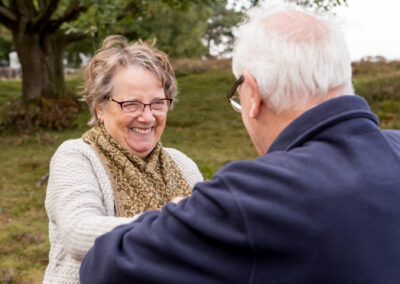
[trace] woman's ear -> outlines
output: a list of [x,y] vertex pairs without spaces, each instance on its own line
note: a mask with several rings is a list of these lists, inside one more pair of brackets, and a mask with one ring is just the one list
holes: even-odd
[[99,107],[96,108],[96,113],[97,119],[100,123],[104,122],[104,114],[103,110]]
[[253,75],[245,69],[242,74],[244,78],[247,85],[249,86],[250,90],[250,104],[249,117],[252,118],[256,118],[259,114],[262,101],[260,93],[257,82]]

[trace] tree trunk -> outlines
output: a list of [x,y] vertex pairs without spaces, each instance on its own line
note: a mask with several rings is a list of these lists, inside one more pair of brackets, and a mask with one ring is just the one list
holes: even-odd
[[22,99],[26,104],[40,97],[55,98],[66,94],[66,87],[64,77],[63,65],[64,45],[63,35],[60,33],[50,35],[48,34],[28,33],[17,31],[13,31],[14,40],[22,69],[23,77],[23,90]]

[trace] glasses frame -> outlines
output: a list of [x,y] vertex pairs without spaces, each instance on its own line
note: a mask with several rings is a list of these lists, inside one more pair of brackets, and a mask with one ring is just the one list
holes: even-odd
[[241,75],[236,81],[230,91],[227,95],[227,98],[233,109],[237,112],[241,113],[241,107],[240,103],[236,102],[237,101],[232,100],[232,98],[234,95],[238,87],[243,83],[244,79],[243,75]]
[[123,104],[126,103],[137,103],[143,105],[143,107],[140,113],[140,114],[144,112],[147,105],[148,106],[149,106],[151,112],[153,112],[152,108],[152,104],[161,101],[168,101],[169,103],[168,109],[167,112],[169,110],[172,104],[173,99],[166,98],[160,99],[159,99],[148,104],[143,103],[139,101],[127,100],[129,101],[118,101],[112,98],[109,98],[109,100],[114,102],[120,105],[121,109],[122,112],[127,113],[131,113],[129,112],[124,112],[123,109]]

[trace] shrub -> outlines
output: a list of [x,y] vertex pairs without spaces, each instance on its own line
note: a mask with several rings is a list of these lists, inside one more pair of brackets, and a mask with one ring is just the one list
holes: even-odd
[[183,59],[171,59],[171,63],[174,69],[175,73],[177,77],[182,77],[193,74],[208,73],[215,71],[226,71],[231,69],[231,59],[209,59],[205,60]]
[[352,65],[353,76],[356,77],[375,76],[379,76],[392,74],[400,71],[400,61],[387,61],[383,58],[378,58],[379,60],[372,61],[363,59],[357,62],[353,62]]
[[20,99],[16,99],[6,102],[1,109],[2,117],[0,120],[0,129],[3,130],[18,131],[22,133],[29,132],[43,128],[48,129],[61,130],[73,124],[77,117],[82,103],[75,99],[68,97],[62,98],[40,98],[28,104],[24,104]]
[[362,79],[354,79],[354,85],[356,93],[363,96],[371,105],[379,101],[391,100],[396,101],[400,101],[400,74],[395,74],[391,75],[373,77]]

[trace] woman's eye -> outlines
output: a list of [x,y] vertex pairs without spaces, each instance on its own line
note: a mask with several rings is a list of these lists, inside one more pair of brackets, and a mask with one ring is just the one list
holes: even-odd
[[124,103],[123,107],[128,107],[126,108],[133,107],[138,107],[140,104],[136,102],[126,102],[128,103]]
[[151,104],[154,105],[160,106],[164,105],[164,100],[159,100],[161,101],[156,101]]

